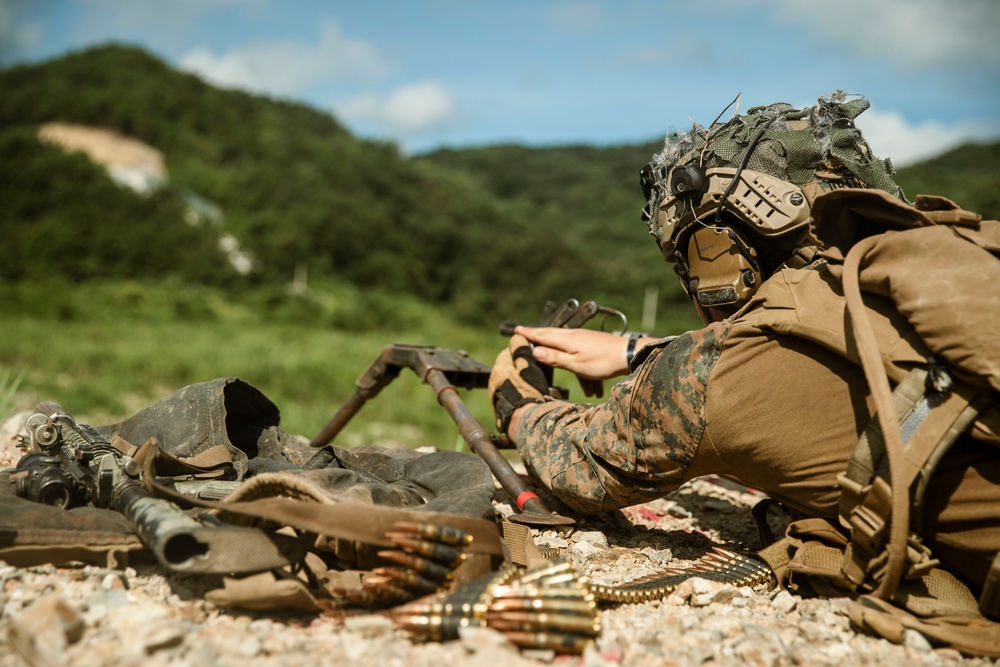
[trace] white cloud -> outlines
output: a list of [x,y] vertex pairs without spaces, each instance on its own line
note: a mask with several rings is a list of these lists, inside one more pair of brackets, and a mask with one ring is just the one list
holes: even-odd
[[856,123],[876,155],[881,158],[889,157],[896,167],[906,166],[941,154],[962,144],[994,138],[1000,135],[1000,123],[993,121],[965,121],[952,125],[947,125],[934,121],[912,124],[896,111],[881,111],[872,107],[858,117]]
[[383,127],[390,132],[410,133],[439,127],[454,118],[456,113],[456,104],[453,95],[449,89],[439,81],[429,80],[399,87],[385,97],[372,94],[366,94],[337,105],[335,110],[338,115],[351,122],[377,125]]
[[295,39],[247,44],[218,55],[206,47],[195,48],[182,58],[181,64],[184,69],[197,73],[214,84],[275,94],[294,95],[302,93],[311,86],[320,83],[350,79],[370,81],[384,76],[388,70],[388,64],[376,48],[370,42],[345,36],[335,22],[328,20],[322,23],[316,43],[308,43]]
[[763,0],[760,4],[767,7],[777,21],[799,25],[826,43],[862,58],[881,57],[903,69],[932,68],[960,65],[995,68],[1000,65],[1000,2],[993,0],[839,0],[835,3],[823,3],[798,0]]

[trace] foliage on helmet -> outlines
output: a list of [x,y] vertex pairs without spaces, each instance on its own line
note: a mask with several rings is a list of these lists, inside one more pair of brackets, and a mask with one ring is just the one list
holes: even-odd
[[[661,231],[657,223],[656,209],[670,191],[670,181],[674,168],[685,165],[695,165],[703,169],[720,168],[737,168],[746,158],[745,169],[769,175],[798,186],[810,204],[821,192],[840,187],[878,188],[905,200],[903,192],[893,179],[894,170],[889,159],[876,158],[853,120],[870,106],[867,99],[839,92],[819,98],[816,105],[801,110],[782,102],[751,108],[743,115],[738,114],[725,123],[704,127],[694,123],[690,132],[671,132],[667,134],[663,150],[654,156],[643,172],[643,187],[647,200],[644,215],[652,234],[662,246]],[[752,144],[760,132],[760,140]]]

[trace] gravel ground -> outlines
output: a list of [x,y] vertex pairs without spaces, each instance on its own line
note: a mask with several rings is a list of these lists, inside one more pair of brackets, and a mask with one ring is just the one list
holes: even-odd
[[[912,632],[902,646],[856,632],[850,627],[845,600],[803,599],[783,591],[732,587],[700,579],[692,580],[661,601],[601,608],[601,637],[581,656],[558,655],[546,650],[519,650],[493,629],[469,629],[457,642],[415,643],[383,616],[372,614],[343,618],[319,615],[245,612],[220,609],[203,598],[218,582],[212,578],[170,574],[150,563],[118,570],[88,566],[15,568],[0,561],[0,667],[69,665],[103,667],[191,667],[331,665],[413,667],[524,665],[644,666],[649,665],[922,665],[1000,666],[1000,661],[966,658],[952,649],[933,649],[921,635]],[[738,550],[756,548],[759,537],[748,510],[761,496],[724,480],[705,478],[693,481],[664,499],[599,517],[582,518],[572,529],[536,532],[536,543],[556,550],[594,581],[616,584],[671,566],[693,562],[716,545]],[[0,430],[0,469],[11,467],[20,453]],[[510,505],[497,500],[498,514],[510,513]]]

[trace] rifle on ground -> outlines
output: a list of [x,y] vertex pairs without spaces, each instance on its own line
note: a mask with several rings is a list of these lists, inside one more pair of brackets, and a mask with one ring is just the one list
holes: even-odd
[[[355,390],[318,434],[311,440],[310,445],[318,448],[329,444],[366,403],[397,377],[402,369],[409,368],[425,383],[429,385],[458,428],[460,434],[473,452],[485,461],[503,489],[514,499],[521,513],[510,516],[511,521],[527,524],[549,526],[574,524],[574,520],[549,511],[535,494],[529,490],[499,449],[511,447],[504,436],[489,433],[469,411],[462,400],[456,388],[487,388],[491,367],[478,361],[462,350],[450,350],[427,346],[393,344],[385,347],[355,382]],[[627,320],[621,312],[590,301],[581,304],[575,299],[570,299],[559,308],[545,307],[541,326],[581,327],[596,315],[620,317],[627,330]],[[564,399],[568,394],[563,388],[550,387],[550,393]],[[510,335],[515,325],[506,322],[500,326],[501,334]],[[552,385],[552,368],[547,368],[547,378]]]
[[224,574],[260,572],[280,567],[301,559],[305,551],[297,540],[257,529],[195,519],[171,501],[152,496],[146,488],[140,463],[116,447],[92,426],[79,423],[55,403],[45,402],[38,405],[26,423],[31,450],[20,459],[11,477],[18,495],[29,500],[67,509],[88,504],[101,508],[117,510],[127,517],[140,539],[164,567],[177,572]]

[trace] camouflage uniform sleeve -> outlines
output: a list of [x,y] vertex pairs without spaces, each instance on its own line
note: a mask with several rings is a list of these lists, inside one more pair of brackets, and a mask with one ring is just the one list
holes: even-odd
[[705,428],[705,407],[707,383],[729,328],[722,325],[713,326],[685,334],[653,352],[633,374],[613,387],[606,402],[595,405],[557,401],[526,407],[514,439],[527,470],[570,507],[585,512],[606,511],[653,500],[675,489],[686,480],[686,471],[695,454]]

